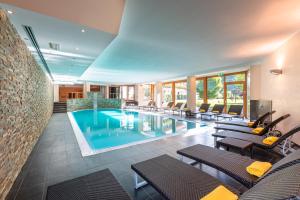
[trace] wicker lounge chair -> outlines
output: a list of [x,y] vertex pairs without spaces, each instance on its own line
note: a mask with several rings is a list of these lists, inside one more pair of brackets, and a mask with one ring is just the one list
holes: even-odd
[[[220,125],[222,126],[217,126],[215,127],[216,131],[217,132],[221,130],[225,130],[229,131],[240,132],[244,133],[253,134],[253,132],[254,128],[238,126],[230,125]],[[255,135],[263,135],[267,133],[274,128],[277,124],[290,116],[290,114],[286,114],[286,115],[280,117],[270,123],[264,127],[263,126],[263,130],[259,133]]]
[[201,117],[202,120],[203,118],[203,116],[209,117],[211,120],[211,118],[216,116],[222,114],[224,109],[224,105],[222,104],[215,104],[210,112],[202,113],[200,113]]
[[190,110],[186,111],[186,117],[197,117],[197,115],[203,113],[207,113],[209,109],[210,105],[211,104],[204,103],[203,102],[199,108],[199,110],[195,112],[191,111]]
[[300,165],[298,163],[275,172],[264,178],[250,189],[240,196],[240,191],[237,190],[227,185],[215,178],[204,172],[178,160],[167,155],[163,155],[158,157],[135,164],[130,167],[135,171],[136,183],[136,189],[140,186],[137,180],[137,175],[141,176],[149,184],[161,194],[165,199],[174,200],[198,200],[208,194],[221,184],[233,193],[239,196],[239,200],[272,200],[285,199],[299,197],[300,191]]
[[187,104],[185,103],[177,103],[172,109],[174,115],[175,112],[179,113],[183,111],[184,109],[185,107],[186,109]]
[[[276,112],[277,111],[270,111],[272,112],[268,112],[261,116],[255,121],[253,123],[251,127],[251,128],[255,128],[259,126],[260,125],[264,124],[265,120],[270,116]],[[245,127],[249,127],[248,124],[248,122],[242,121],[217,121],[214,123],[224,125],[232,125]]]
[[150,101],[145,105],[138,106],[138,109],[143,109],[152,105],[152,101]]
[[[247,173],[246,168],[248,166],[256,160],[251,159],[251,158],[234,153],[198,144],[193,146],[182,149],[176,152],[180,155],[194,160],[198,162],[203,163],[219,170],[232,177],[246,186],[251,187],[260,179],[254,176]],[[275,164],[268,172],[264,177],[271,174],[280,169],[282,169],[295,163],[298,162],[300,163],[300,150],[298,150],[285,157]]]
[[150,110],[148,111],[155,110],[157,109],[156,102],[155,101],[152,101],[150,106],[147,106],[144,108]]
[[70,180],[48,187],[47,193],[46,200],[87,200],[91,199],[96,200],[129,200],[131,199],[116,179],[108,169],[106,169],[91,174]]
[[232,120],[232,118],[241,118],[242,111],[243,109],[243,105],[231,105],[229,108],[228,112],[225,114],[226,113],[218,115],[217,116],[217,121],[219,118],[223,118]]
[[173,107],[174,103],[175,102],[170,101],[172,102],[168,102],[167,105],[161,107],[160,110],[163,110],[165,112],[167,110],[169,110]]
[[[260,147],[260,148],[268,150],[268,149],[272,149],[277,146],[283,143],[282,149],[282,153],[285,155],[289,150],[291,147],[291,139],[290,139],[292,136],[300,131],[300,126],[297,126],[295,127],[286,133],[280,136],[278,140],[271,145],[267,145],[263,143],[263,140],[267,137],[265,136],[260,136],[251,134],[247,134],[229,131],[222,131],[211,135],[215,137],[215,142],[217,138],[225,138],[229,137],[230,138],[234,138],[242,140],[244,140],[252,142],[254,146]],[[272,133],[271,131],[270,135]]]

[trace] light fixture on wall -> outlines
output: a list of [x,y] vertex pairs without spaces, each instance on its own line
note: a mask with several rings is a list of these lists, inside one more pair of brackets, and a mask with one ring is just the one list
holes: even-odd
[[283,69],[271,69],[270,72],[271,74],[276,75],[281,75],[283,73],[282,70]]

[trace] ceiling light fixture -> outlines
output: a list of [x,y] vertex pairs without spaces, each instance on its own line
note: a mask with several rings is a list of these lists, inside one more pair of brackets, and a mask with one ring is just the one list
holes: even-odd
[[10,14],[13,14],[13,11],[9,10],[6,11]]
[[271,69],[270,72],[271,74],[276,75],[281,75],[283,73],[282,70],[283,69]]
[[74,49],[79,50],[79,48],[77,47]]
[[84,33],[85,31],[85,29],[81,29],[81,32]]

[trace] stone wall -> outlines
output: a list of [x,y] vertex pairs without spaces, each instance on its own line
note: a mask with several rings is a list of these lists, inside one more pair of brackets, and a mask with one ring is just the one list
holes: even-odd
[[87,94],[87,98],[73,99],[67,100],[67,111],[70,112],[78,110],[89,109],[93,109],[94,107],[93,103],[94,101],[94,94],[96,95],[97,103],[97,108],[113,108],[120,109],[122,106],[122,100],[118,99],[107,99],[103,98],[103,94],[99,92],[88,92]]
[[24,43],[18,35],[16,31],[9,21],[4,11],[0,9],[0,98],[1,102],[0,109],[0,199],[4,199],[8,193],[14,181],[28,157],[32,149],[47,123],[52,114],[53,107],[53,89],[52,84],[41,68],[36,62]]

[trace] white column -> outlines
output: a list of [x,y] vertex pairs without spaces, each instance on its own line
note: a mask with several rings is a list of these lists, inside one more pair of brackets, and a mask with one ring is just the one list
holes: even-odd
[[83,97],[86,98],[87,98],[87,92],[90,92],[90,83],[86,82],[85,82],[83,86]]
[[161,82],[157,82],[156,84],[155,82],[154,101],[155,101],[158,108],[160,108],[162,105],[162,84]]
[[188,76],[187,79],[187,107],[192,110],[195,110],[196,108],[196,77],[192,76]]
[[59,102],[59,85],[58,84],[54,84],[53,87],[53,92],[54,94],[53,93],[54,102]]
[[105,98],[108,99],[109,97],[109,85],[106,85],[105,92]]

